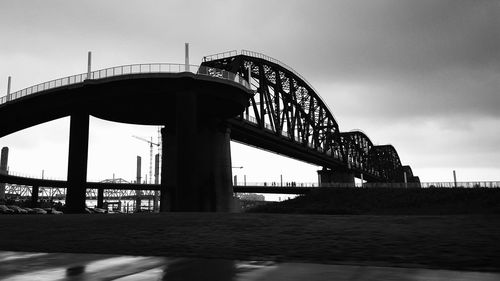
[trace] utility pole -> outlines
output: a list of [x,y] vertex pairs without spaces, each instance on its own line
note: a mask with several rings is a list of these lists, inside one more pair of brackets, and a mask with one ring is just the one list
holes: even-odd
[[[141,157],[139,156],[137,156],[137,165],[136,178],[136,182],[137,184],[141,184]],[[135,191],[136,193],[136,207],[135,211],[138,212],[140,212],[141,208],[142,191],[141,190],[137,190]]]

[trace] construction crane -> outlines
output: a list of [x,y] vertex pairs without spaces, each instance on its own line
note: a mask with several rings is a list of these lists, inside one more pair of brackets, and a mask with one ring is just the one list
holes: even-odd
[[133,135],[132,137],[133,137],[146,142],[150,144],[150,154],[149,171],[149,183],[152,183],[152,165],[153,149],[153,145],[160,147],[160,145],[159,143],[155,143],[152,141],[152,137],[151,136],[151,140],[144,139],[144,138]]

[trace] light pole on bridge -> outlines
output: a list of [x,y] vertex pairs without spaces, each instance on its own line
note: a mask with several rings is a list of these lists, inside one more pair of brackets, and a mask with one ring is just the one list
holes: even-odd
[[8,76],[7,91],[7,95],[6,100],[7,102],[10,101],[10,97],[11,83],[11,76]]
[[91,79],[90,75],[91,77],[91,51],[88,51],[88,62],[87,75],[87,79]]

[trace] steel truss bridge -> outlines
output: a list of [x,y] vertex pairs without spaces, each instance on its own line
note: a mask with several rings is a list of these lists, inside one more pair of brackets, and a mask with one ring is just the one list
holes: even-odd
[[[151,185],[99,182],[84,182],[86,175],[78,171],[87,160],[78,156],[86,151],[88,128],[88,116],[93,115],[107,120],[140,124],[168,124],[167,120],[190,117],[175,108],[185,102],[191,102],[181,94],[176,96],[178,105],[169,103],[169,91],[174,91],[172,87],[180,91],[187,86],[211,92],[210,98],[202,100],[205,105],[222,116],[230,116],[221,127],[228,126],[230,139],[323,167],[321,181],[321,186],[333,186],[337,183],[354,183],[354,177],[362,178],[370,183],[419,183],[419,178],[414,176],[410,166],[403,165],[393,145],[374,145],[367,135],[360,131],[341,132],[332,112],[311,84],[295,70],[278,60],[259,53],[243,50],[221,53],[204,57],[201,66],[159,63],[119,66],[71,76],[50,81],[29,87],[0,98],[0,137],[38,124],[71,115],[70,146],[70,159],[76,159],[73,165],[69,165],[73,179],[68,182],[23,178],[0,174],[0,182],[10,183],[9,188],[15,194],[26,194],[27,190],[23,186],[38,187],[43,196],[59,196],[67,186],[80,186],[87,189],[87,198],[95,198],[96,189],[101,200],[104,192],[107,197],[130,197],[135,190],[161,190],[161,185]],[[153,104],[144,98],[136,99],[137,92],[142,92],[161,101]],[[136,103],[134,108],[140,108],[134,115],[130,114],[132,100]],[[210,137],[222,141],[221,133],[211,133]],[[243,110],[227,106],[232,103],[242,105]],[[71,139],[75,139],[76,149],[72,154]],[[73,200],[81,200],[81,195],[72,196]],[[26,108],[32,114],[20,114]],[[213,151],[212,147],[205,147],[207,152]],[[165,136],[176,132],[167,130]],[[148,192],[144,191],[143,196],[151,196]],[[199,111],[208,116],[213,113]],[[86,106],[83,113],[79,107]],[[166,116],[156,112],[167,112]],[[190,163],[179,162],[184,166]],[[184,145],[181,141],[175,145]],[[206,167],[212,167],[207,161]],[[171,117],[172,112],[178,115]]]
[[232,51],[204,57],[202,65],[226,70],[246,78],[256,93],[250,100],[250,104],[243,114],[231,121],[231,139],[259,147],[334,170],[345,169],[366,180],[373,182],[405,182],[404,174],[407,182],[419,182],[418,177],[414,176],[410,166],[403,166],[396,150],[392,145],[374,145],[367,135],[360,131],[341,132],[332,112],[311,84],[303,77],[290,67],[280,61],[262,54],[246,50],[240,52]]
[[[86,193],[86,200],[98,200],[98,190],[102,188],[104,192],[103,200],[132,200],[137,199],[138,195],[142,199],[152,199],[159,196],[154,192],[160,189],[158,186],[148,187],[146,188],[153,188],[144,190],[138,189],[133,190],[129,189],[130,182],[120,178],[115,179],[109,179],[96,183],[90,184],[90,188],[87,188]],[[64,200],[66,196],[66,187],[63,187],[65,181],[61,181],[61,184],[57,184],[58,186],[54,187],[40,186],[38,192],[38,198],[44,200]],[[27,200],[33,197],[33,189],[31,185],[17,184],[6,184],[5,193],[8,197]],[[101,186],[108,186],[105,189]],[[143,188],[147,186],[140,186]]]
[[[103,200],[109,201],[124,200],[134,200],[140,198],[146,200],[155,198],[155,191],[159,190],[159,186],[144,184],[140,187],[145,188],[138,193],[133,187],[130,183],[122,179],[118,179],[112,180],[111,179],[88,185],[95,188],[87,188],[86,197],[87,200],[98,200],[98,191],[104,185],[105,186]],[[330,187],[343,188],[412,188],[416,187],[429,188],[500,188],[500,182],[496,181],[478,181],[476,182],[433,182],[415,183],[379,183],[351,184],[341,183],[331,184]],[[304,194],[319,187],[317,183],[298,183],[293,186],[274,186],[270,183],[239,183],[233,186],[236,193],[263,193],[286,194]],[[15,184],[7,184],[5,190],[6,195],[11,199],[28,200],[33,197],[33,189],[31,185]],[[52,200],[57,201],[64,200],[66,196],[66,187],[40,187],[38,193],[38,198],[44,200]]]

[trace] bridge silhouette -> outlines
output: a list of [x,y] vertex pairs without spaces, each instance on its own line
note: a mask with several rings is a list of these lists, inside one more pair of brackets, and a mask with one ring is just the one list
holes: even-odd
[[[222,53],[204,57],[200,66],[184,64],[141,64],[121,66],[75,75],[39,84],[7,95],[0,99],[0,137],[39,124],[60,118],[70,116],[69,156],[67,181],[50,181],[38,179],[21,179],[6,175],[0,176],[2,182],[40,186],[59,186],[67,188],[66,202],[69,212],[83,212],[85,205],[85,190],[93,186],[100,190],[109,188],[152,189],[161,191],[161,211],[229,211],[233,189],[229,140],[233,140],[323,167],[319,172],[319,186],[331,186],[336,183],[354,183],[354,178],[358,177],[370,183],[419,183],[418,177],[414,176],[410,167],[402,164],[395,148],[391,145],[374,145],[365,133],[359,131],[341,132],[332,112],[307,80],[287,65],[263,54],[243,50]],[[159,185],[129,185],[122,187],[112,184],[92,183],[86,182],[89,122],[89,115],[111,121],[135,124],[164,126],[162,133],[163,147],[161,181]]]

